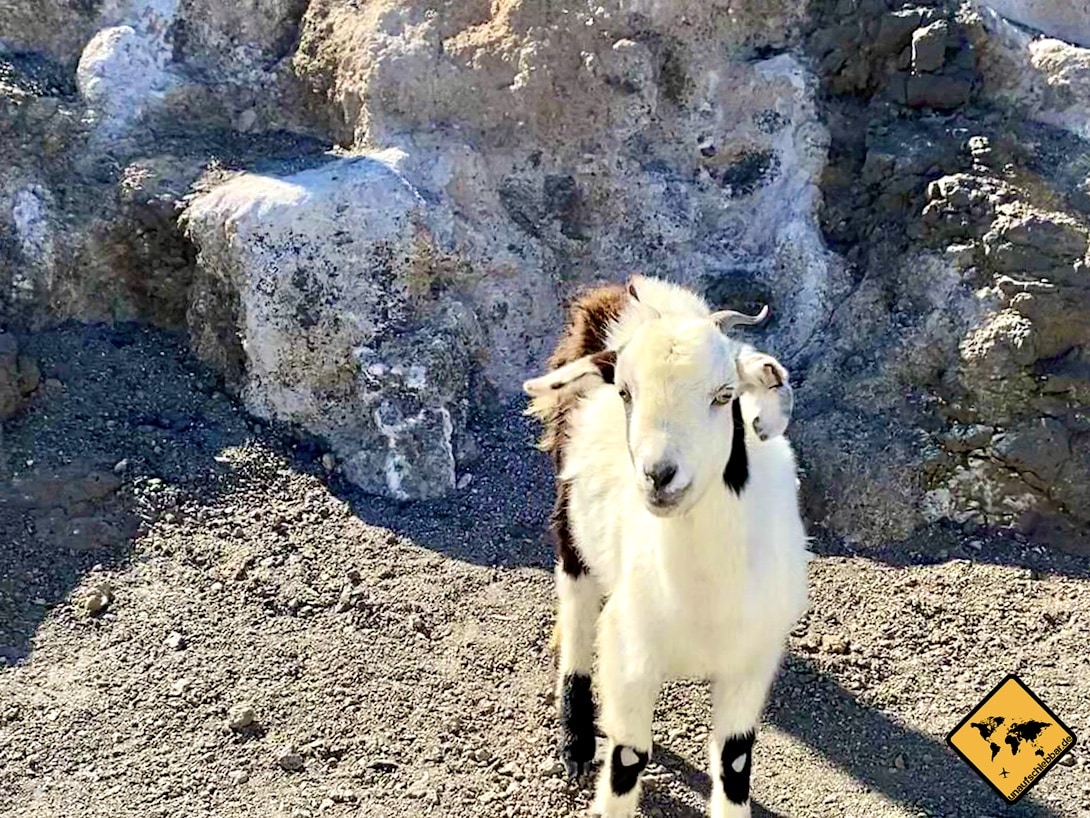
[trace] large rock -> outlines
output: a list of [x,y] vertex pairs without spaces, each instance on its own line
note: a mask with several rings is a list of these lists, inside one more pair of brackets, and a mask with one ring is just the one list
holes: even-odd
[[1005,17],[1022,25],[1070,42],[1090,47],[1090,2],[1086,0],[984,0],[984,4]]
[[981,56],[983,84],[986,94],[1036,120],[1063,128],[1085,139],[1090,139],[1090,48],[1074,45],[1070,36],[1076,32],[1062,29],[1053,37],[1038,37],[1012,24],[989,6],[979,6],[976,25],[969,27]]
[[[280,179],[245,174],[194,201],[185,215],[189,233],[200,249],[198,291],[189,315],[196,352],[216,362],[231,361],[237,368],[242,398],[252,413],[297,424],[330,441],[349,478],[369,490],[401,499],[435,497],[455,488],[458,456],[466,451],[465,427],[469,394],[470,351],[478,344],[471,315],[453,298],[439,294],[448,261],[437,245],[427,207],[415,190],[389,165],[374,159],[353,159]],[[215,295],[230,292],[230,308],[225,311]]]

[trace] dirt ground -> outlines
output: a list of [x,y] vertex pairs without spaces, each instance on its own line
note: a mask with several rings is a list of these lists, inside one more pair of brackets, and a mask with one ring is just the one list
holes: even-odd
[[[43,384],[28,412],[6,424],[0,466],[0,815],[33,818],[182,816],[569,816],[586,808],[590,787],[566,781],[556,757],[552,688],[550,554],[542,531],[550,494],[547,462],[528,447],[534,431],[515,411],[480,422],[481,455],[468,488],[449,501],[399,507],[356,494],[324,468],[321,446],[295,442],[286,431],[250,421],[185,352],[183,340],[141,329],[72,327],[36,334],[24,345],[40,362]],[[863,554],[818,536],[811,575],[812,611],[796,630],[758,738],[753,789],[756,816],[1088,816],[1090,810],[1090,561],[1022,547],[1020,543],[935,532],[897,548]],[[1004,675],[1019,673],[1082,740],[1016,807],[1009,808],[945,747],[944,736]],[[655,725],[657,743],[642,806],[645,816],[698,816],[710,782],[704,772],[708,702],[703,685],[678,683],[663,693]]]

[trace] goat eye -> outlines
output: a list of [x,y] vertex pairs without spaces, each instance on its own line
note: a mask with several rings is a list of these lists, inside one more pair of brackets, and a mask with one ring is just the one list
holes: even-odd
[[733,388],[728,387],[723,387],[716,392],[712,401],[713,405],[721,406],[730,403],[734,396]]
[[627,404],[631,402],[631,393],[627,387],[623,386],[619,388],[619,394],[623,402]]

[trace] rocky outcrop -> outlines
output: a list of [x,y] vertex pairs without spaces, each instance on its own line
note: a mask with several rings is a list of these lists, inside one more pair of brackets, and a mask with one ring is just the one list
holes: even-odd
[[542,365],[568,296],[585,283],[651,272],[703,289],[715,303],[745,309],[770,302],[775,320],[759,341],[786,360],[798,385],[795,429],[810,518],[861,544],[889,543],[931,524],[999,525],[1076,547],[1090,527],[1083,500],[1088,472],[1087,382],[1088,64],[1078,25],[1063,16],[1078,3],[731,2],[607,3],[572,10],[518,0],[437,5],[423,0],[263,0],[242,6],[193,0],[114,0],[77,6],[48,2],[37,19],[21,11],[0,22],[7,66],[0,106],[0,158],[11,170],[0,183],[0,305],[21,325],[65,315],[91,319],[138,318],[189,331],[194,350],[220,371],[253,414],[287,420],[329,441],[347,477],[368,490],[404,500],[454,491],[474,453],[469,418],[486,394],[517,405],[519,382]]

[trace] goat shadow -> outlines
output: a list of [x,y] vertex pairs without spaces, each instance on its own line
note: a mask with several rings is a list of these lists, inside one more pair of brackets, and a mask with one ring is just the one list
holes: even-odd
[[[1014,806],[1005,805],[945,743],[903,725],[883,713],[865,705],[807,659],[788,655],[774,685],[762,723],[775,727],[808,745],[813,751],[877,793],[906,808],[924,810],[933,815],[987,814],[1026,818],[1058,818],[1059,814],[1030,795]],[[656,762],[671,770],[684,785],[707,799],[711,784],[708,774],[668,748],[656,745],[654,753]],[[646,803],[663,809],[666,815],[696,818],[704,814],[663,791],[649,791]],[[907,771],[889,766],[888,752],[898,753],[910,762]],[[777,814],[755,802],[754,814],[778,818]],[[926,769],[916,765],[925,755],[933,759]],[[884,746],[890,749],[884,754],[878,750]],[[814,792],[814,799],[827,794]]]

